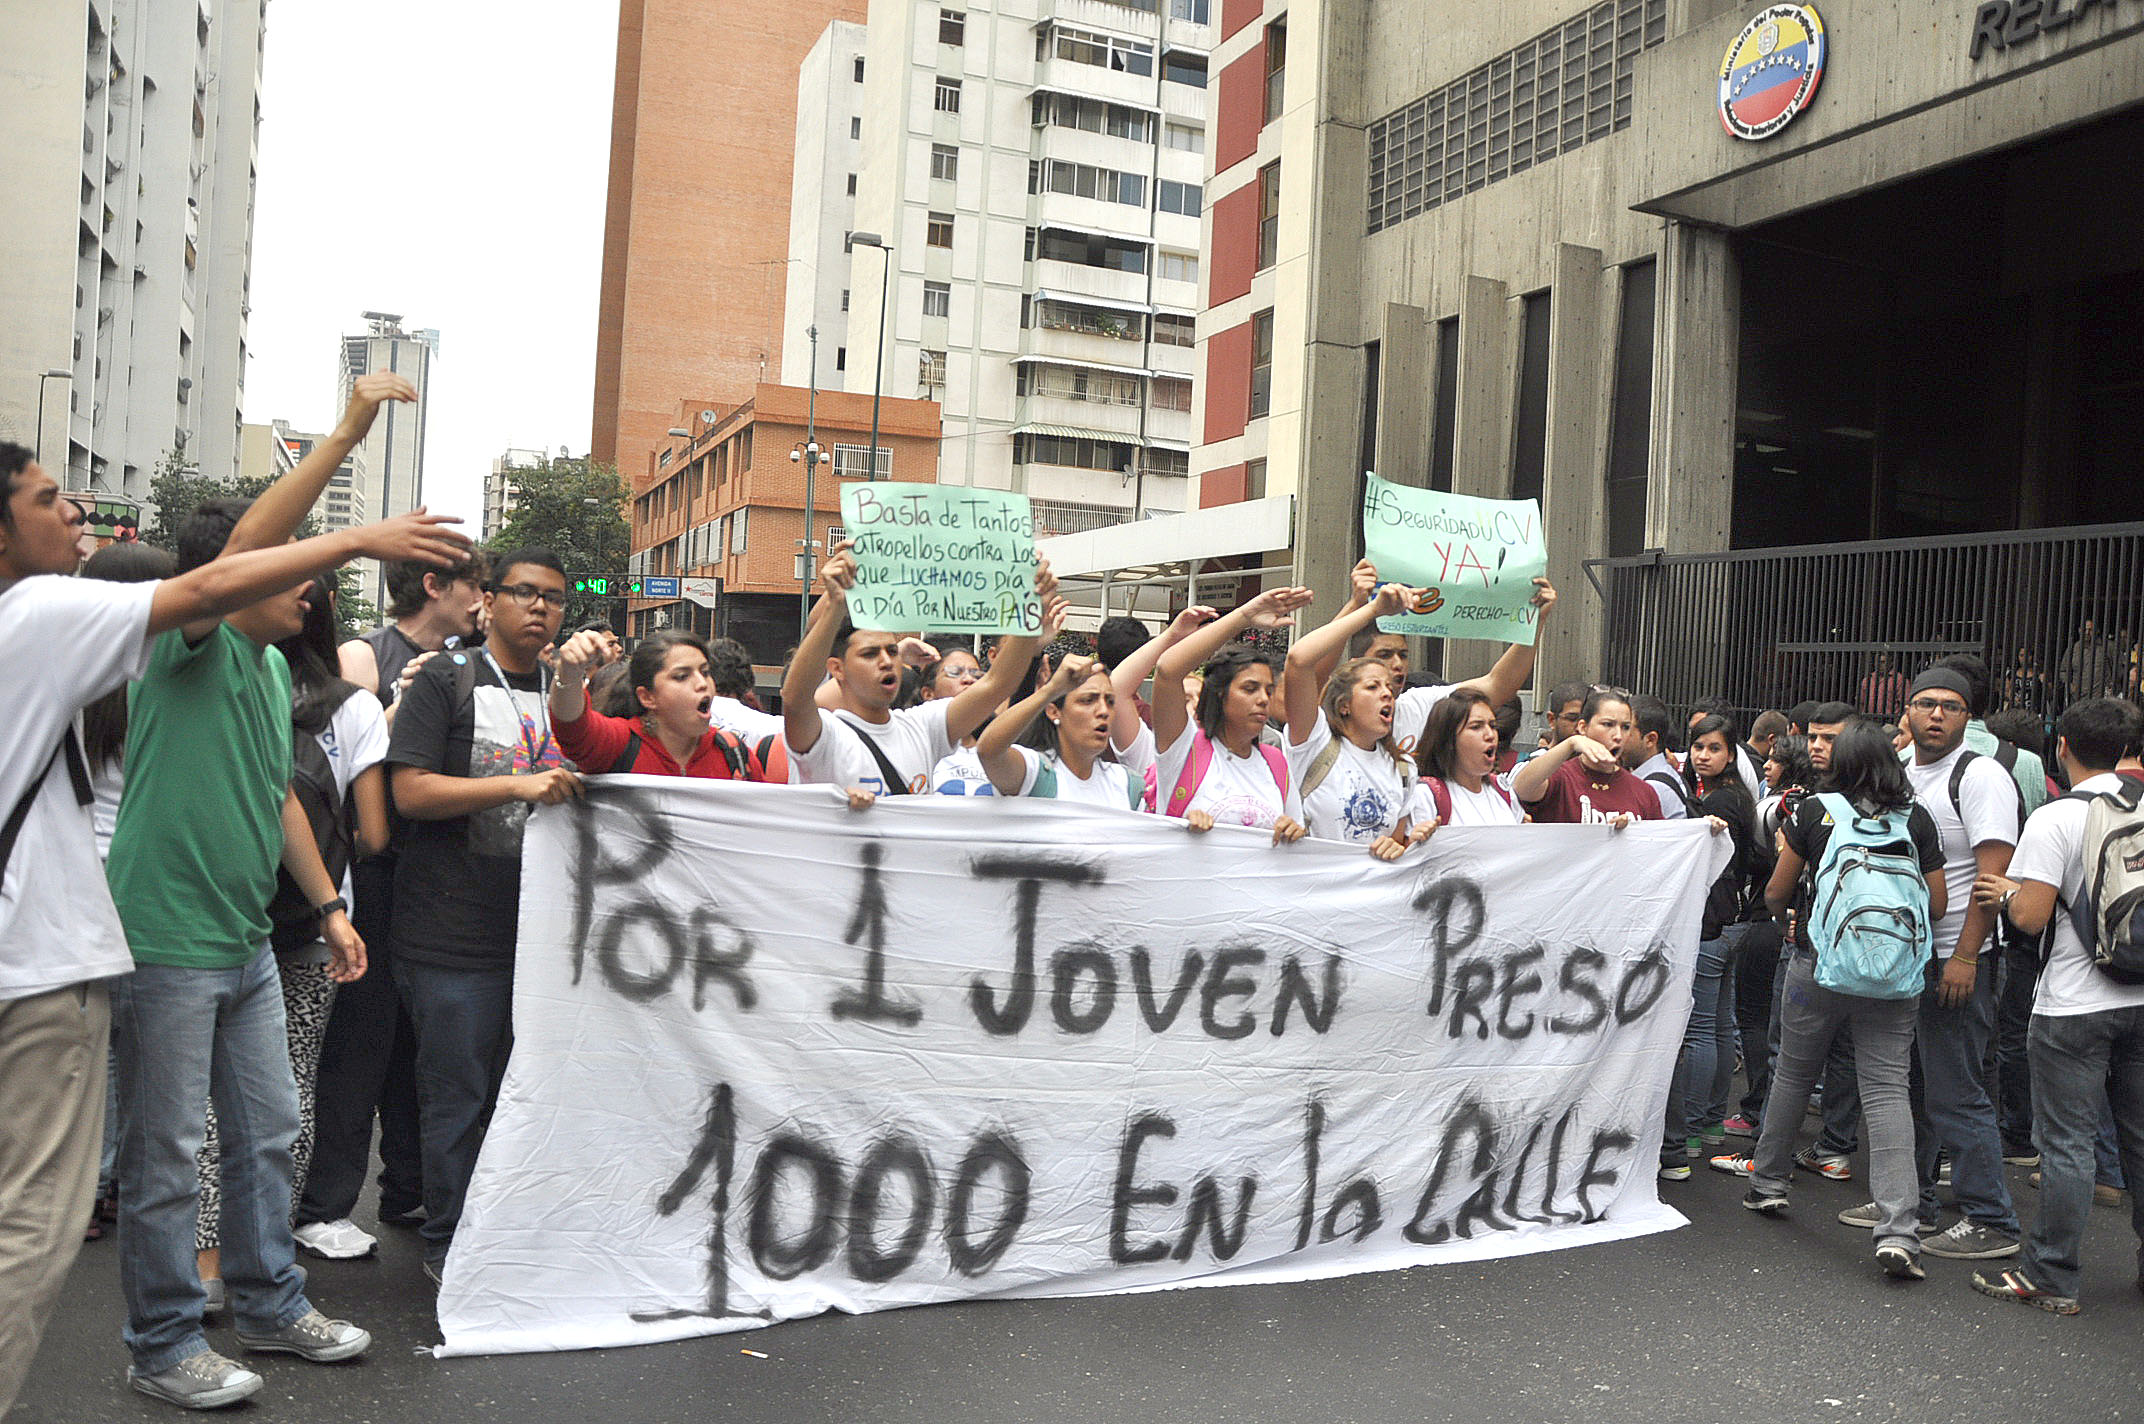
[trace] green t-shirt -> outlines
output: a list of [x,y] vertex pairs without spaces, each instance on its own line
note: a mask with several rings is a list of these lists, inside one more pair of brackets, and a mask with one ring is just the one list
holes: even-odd
[[248,963],[270,937],[269,909],[283,848],[281,813],[292,770],[291,683],[281,652],[261,647],[226,623],[191,649],[178,629],[158,637],[146,673],[130,692],[125,785],[107,866],[108,879],[136,962],[208,970]]

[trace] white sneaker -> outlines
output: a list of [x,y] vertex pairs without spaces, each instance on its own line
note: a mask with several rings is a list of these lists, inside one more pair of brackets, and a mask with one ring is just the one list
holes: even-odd
[[348,1217],[334,1221],[309,1223],[294,1229],[293,1238],[298,1246],[316,1255],[330,1259],[353,1259],[372,1253],[377,1245],[377,1238],[358,1227]]

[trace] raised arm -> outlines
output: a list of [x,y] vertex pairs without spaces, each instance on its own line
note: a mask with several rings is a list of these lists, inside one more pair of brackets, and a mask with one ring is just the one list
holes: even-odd
[[367,373],[357,379],[344,414],[334,430],[316,444],[293,469],[270,485],[251,505],[232,530],[223,551],[227,555],[284,543],[297,529],[352,450],[367,436],[379,409],[386,401],[415,402],[418,393],[404,376],[384,371]]
[[[984,724],[1017,687],[1044,642],[1038,634],[1005,638],[985,675],[950,700],[946,716],[947,735],[955,745]],[[1059,602],[1057,581],[1046,559],[1037,558],[1036,591],[1045,611],[1045,624]]]
[[[1352,613],[1369,603],[1375,595],[1378,580],[1376,566],[1366,557],[1351,570],[1349,596],[1336,618]],[[1315,684],[1322,689],[1345,654],[1346,644],[1343,640],[1313,671]]]
[[161,582],[152,597],[148,631],[154,635],[176,627],[212,631],[214,620],[327,571],[352,558],[367,556],[384,560],[419,560],[450,568],[468,556],[471,541],[446,526],[461,522],[457,518],[430,515],[421,510],[361,527],[238,554],[228,554],[184,574]]
[[601,634],[593,631],[575,633],[559,650],[556,660],[556,674],[548,695],[550,712],[554,722],[571,723],[580,721],[588,704],[585,689],[590,674],[608,661],[608,646]]
[[[1116,707],[1112,721],[1112,743],[1120,749],[1130,746],[1137,736],[1140,724],[1135,698],[1139,688],[1155,670],[1156,664],[1164,651],[1220,615],[1210,606],[1191,606],[1180,613],[1159,633],[1110,671],[1116,698]],[[1154,701],[1157,705],[1166,693],[1182,704],[1182,678],[1166,690],[1157,676]]]
[[1290,745],[1299,745],[1308,740],[1318,712],[1325,682],[1340,660],[1349,640],[1378,617],[1400,614],[1413,602],[1416,591],[1393,583],[1378,589],[1370,601],[1342,613],[1326,624],[1299,638],[1286,657],[1285,699]]
[[1554,773],[1565,761],[1576,755],[1590,765],[1605,770],[1612,768],[1617,760],[1603,745],[1588,737],[1580,735],[1571,737],[1525,762],[1514,774],[1512,785],[1514,793],[1523,804],[1541,800]]
[[1530,676],[1536,661],[1539,622],[1545,620],[1556,603],[1558,593],[1547,578],[1538,577],[1533,580],[1536,590],[1530,602],[1538,610],[1536,644],[1510,644],[1487,675],[1458,684],[1479,691],[1489,698],[1492,707],[1500,707],[1517,696]]
[[[1309,604],[1313,596],[1307,588],[1289,587],[1265,591],[1228,613],[1189,634],[1160,654],[1155,673],[1157,692],[1165,685],[1180,687],[1183,680],[1247,627],[1276,628],[1293,625],[1292,612]],[[1154,732],[1158,749],[1171,748],[1187,726],[1188,714],[1181,698],[1156,697],[1153,702]]]
[[856,568],[849,540],[839,540],[820,570],[821,597],[814,607],[804,635],[785,670],[781,688],[785,743],[793,755],[809,752],[817,744],[822,730],[822,718],[815,694],[825,676],[825,661],[831,653],[834,637],[845,614],[847,593],[854,583]]
[[1061,661],[1048,679],[1041,683],[1028,697],[1006,708],[990,721],[977,741],[977,755],[994,788],[1002,795],[1018,795],[1025,777],[1025,765],[1015,746],[1020,735],[1049,702],[1086,679],[1095,667],[1095,659],[1074,655]]

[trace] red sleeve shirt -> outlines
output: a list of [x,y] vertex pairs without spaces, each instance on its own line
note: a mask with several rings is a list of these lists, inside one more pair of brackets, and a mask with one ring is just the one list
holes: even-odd
[[1589,771],[1576,756],[1567,759],[1552,775],[1540,799],[1528,807],[1538,823],[1605,823],[1611,815],[1627,812],[1635,818],[1648,820],[1661,819],[1660,801],[1652,788],[1621,767],[1605,776]]
[[[621,770],[616,764],[636,732],[641,730],[634,721],[612,717],[595,711],[584,688],[583,715],[571,722],[554,721],[554,732],[565,754],[585,773],[600,774]],[[725,732],[711,726],[700,740],[687,764],[682,769],[658,739],[642,733],[632,765],[622,769],[633,774],[697,777],[707,779],[734,779],[730,759],[724,748]],[[765,777],[757,778],[775,782],[786,781],[786,763],[779,758],[780,744],[775,742]],[[749,772],[751,758],[739,748]]]

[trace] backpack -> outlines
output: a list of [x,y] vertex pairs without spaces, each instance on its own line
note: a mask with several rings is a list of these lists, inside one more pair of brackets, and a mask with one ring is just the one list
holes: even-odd
[[[2015,744],[1999,741],[1993,758],[2005,772],[2015,793],[2018,809],[2020,832],[2027,815],[2023,790],[2018,786],[2013,773],[2019,750]],[[1960,755],[1948,780],[1948,793],[1954,810],[1963,825],[1961,790],[1967,767],[1983,755],[1967,748]]]
[[1816,951],[1816,983],[1835,992],[1882,1000],[1907,999],[1923,993],[1933,934],[1926,880],[1910,848],[1909,811],[1893,810],[1880,817],[1863,816],[1841,795],[1826,792],[1817,797],[1833,826],[1811,881],[1809,941]]
[[[1453,802],[1449,786],[1443,778],[1427,776],[1422,778],[1420,783],[1429,790],[1440,826],[1450,824],[1453,808]],[[1494,775],[1483,778],[1485,786],[1494,791],[1518,815],[1518,808],[1511,793]]]
[[[1688,818],[1690,814],[1690,801],[1686,791],[1679,777],[1656,772],[1643,778],[1650,784],[1669,788],[1683,808],[1684,817]],[[1662,799],[1662,810],[1664,816],[1668,803]]]
[[[1194,728],[1191,732],[1194,741],[1183,771],[1170,793],[1164,814],[1179,818],[1184,816],[1209,770],[1214,756],[1213,742],[1203,730]],[[1274,777],[1284,807],[1289,787],[1289,777],[1284,757],[1280,750],[1261,741],[1255,744],[1256,750],[1264,759]]]
[[2087,812],[2084,835],[2084,893],[2070,910],[2075,928],[2095,967],[2113,981],[2128,986],[2144,985],[2144,809],[2144,786],[2126,779],[2122,791],[2093,795]]
[[[729,769],[732,780],[786,782],[786,769],[779,775],[774,774],[768,763],[776,739],[770,735],[755,746],[748,746],[741,739],[721,728],[710,727]],[[607,770],[609,774],[630,774],[645,742],[636,726],[630,733],[624,748]]]
[[[1299,791],[1299,797],[1306,799],[1321,785],[1337,762],[1341,748],[1341,738],[1336,732],[1306,768]],[[1412,785],[1416,778],[1415,768],[1410,761],[1401,764],[1403,788]]]
[[[339,889],[354,857],[354,836],[349,823],[349,809],[337,786],[333,768],[316,735],[294,730],[292,741],[293,771],[290,786],[304,812],[331,882]],[[320,938],[320,916],[311,899],[299,887],[287,869],[278,866],[276,891],[270,902],[271,945],[278,953],[301,949]]]
[[[1055,753],[1043,757],[1029,795],[1038,798],[1055,798],[1059,792],[1056,770],[1057,760]],[[1128,809],[1135,811],[1147,811],[1147,786],[1140,780],[1127,775]]]
[[[4,883],[6,868],[17,840],[31,808],[55,765],[64,759],[77,804],[82,807],[90,807],[95,799],[86,760],[76,728],[75,716],[67,717],[64,734],[36,775],[28,782],[20,798],[0,827],[0,883]],[[0,596],[20,584],[19,580],[0,586]]]

